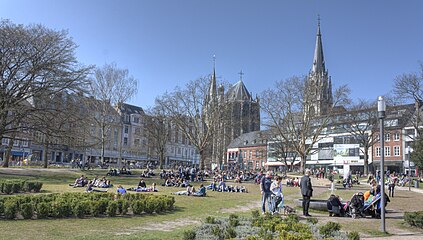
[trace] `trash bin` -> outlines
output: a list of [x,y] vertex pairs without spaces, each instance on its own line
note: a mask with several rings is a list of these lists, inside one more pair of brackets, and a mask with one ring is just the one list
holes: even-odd
[[414,186],[415,188],[419,188],[419,181],[418,180],[414,180]]

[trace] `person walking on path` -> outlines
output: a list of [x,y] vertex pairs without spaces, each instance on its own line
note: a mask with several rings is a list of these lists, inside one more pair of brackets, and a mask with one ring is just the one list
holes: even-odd
[[392,173],[388,179],[388,185],[389,193],[389,197],[394,197],[394,192],[395,186],[397,182],[397,176],[396,178],[395,173],[396,172]]
[[262,214],[266,213],[265,212],[265,205],[267,201],[267,203],[269,212],[273,213],[272,194],[271,190],[272,178],[272,173],[271,171],[267,171],[266,176],[262,177],[260,185],[261,194],[262,198]]
[[312,197],[313,188],[312,187],[311,180],[309,176],[311,175],[311,171],[308,169],[306,169],[305,174],[301,179],[300,183],[301,193],[303,197],[302,208],[303,206],[303,215],[306,216],[311,216],[308,211],[309,209],[310,202],[310,198]]

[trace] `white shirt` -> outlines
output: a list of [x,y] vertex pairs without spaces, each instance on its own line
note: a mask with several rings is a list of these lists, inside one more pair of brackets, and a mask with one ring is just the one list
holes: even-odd
[[284,195],[282,193],[282,182],[278,183],[275,179],[275,181],[273,181],[270,188],[273,194],[275,194],[276,196],[280,196]]

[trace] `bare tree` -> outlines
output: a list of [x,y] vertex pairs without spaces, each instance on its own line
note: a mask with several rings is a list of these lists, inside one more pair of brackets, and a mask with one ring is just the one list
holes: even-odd
[[145,127],[147,137],[147,141],[148,149],[151,149],[158,156],[159,160],[159,165],[160,169],[163,169],[166,154],[167,150],[167,145],[168,141],[171,131],[168,126],[169,126],[169,118],[165,114],[165,112],[161,105],[157,105],[149,110],[147,114],[146,129]]
[[368,176],[369,170],[369,149],[378,141],[377,134],[378,122],[376,103],[375,101],[371,102],[364,100],[360,100],[350,108],[348,113],[342,115],[342,120],[336,123],[340,125],[345,131],[349,133],[353,136],[357,143],[359,143],[361,148],[360,149],[364,155],[364,174]]
[[423,62],[420,65],[420,73],[408,73],[397,76],[394,81],[393,92],[397,99],[402,100],[413,100],[415,103],[415,115],[412,119],[412,122],[415,129],[415,136],[409,136],[415,138],[421,135],[423,129],[419,128],[419,124],[421,124],[421,116],[420,109],[423,105]]
[[307,78],[303,77],[292,77],[288,79],[276,82],[275,87],[263,92],[261,98],[261,108],[265,113],[264,122],[265,126],[270,127],[276,130],[277,134],[283,141],[292,143],[292,146],[301,158],[300,169],[303,172],[306,161],[306,157],[313,151],[313,145],[319,141],[322,137],[322,132],[330,121],[331,117],[336,110],[335,106],[341,105],[347,103],[349,90],[345,85],[335,90],[333,97],[333,106],[329,109],[327,114],[322,116],[316,116],[313,111],[313,106],[317,103],[314,94],[317,90],[315,86],[307,83]]
[[[85,88],[86,76],[91,68],[82,66],[76,61],[75,54],[76,45],[68,36],[67,31],[57,31],[46,28],[41,25],[32,25],[28,26],[18,25],[3,19],[0,23],[0,133],[0,141],[4,137],[21,130],[18,124],[13,124],[20,120],[29,111],[35,111],[29,107],[21,108],[31,101],[33,97],[52,95],[62,91],[71,92],[77,92]],[[9,165],[6,158],[3,164],[6,168]]]
[[171,93],[166,93],[160,98],[156,99],[156,103],[163,108],[170,119],[185,135],[196,148],[200,155],[200,169],[204,170],[206,162],[206,151],[211,145],[211,138],[214,132],[216,123],[219,118],[219,110],[217,105],[210,105],[207,100],[208,88],[210,85],[210,77],[204,77],[190,82],[182,89],[178,87]]
[[110,133],[112,126],[118,124],[116,115],[117,113],[113,107],[118,107],[136,94],[138,83],[136,79],[129,75],[129,71],[126,69],[121,69],[117,67],[115,63],[110,64],[105,64],[103,67],[95,69],[94,77],[92,78],[90,83],[92,96],[95,98],[95,101],[91,101],[93,109],[95,109],[96,113],[94,118],[97,126],[100,130],[101,154],[101,163],[104,164],[105,147],[108,140],[107,137]]

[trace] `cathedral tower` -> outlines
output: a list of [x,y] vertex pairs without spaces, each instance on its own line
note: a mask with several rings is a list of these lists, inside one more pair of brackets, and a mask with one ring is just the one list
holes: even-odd
[[309,88],[312,95],[313,102],[312,106],[314,114],[319,116],[328,114],[333,104],[332,87],[331,79],[328,76],[328,72],[325,66],[325,62],[324,58],[322,40],[320,26],[320,17],[318,21],[318,26],[316,40],[313,62],[311,70],[308,76],[307,84],[309,84]]

